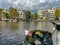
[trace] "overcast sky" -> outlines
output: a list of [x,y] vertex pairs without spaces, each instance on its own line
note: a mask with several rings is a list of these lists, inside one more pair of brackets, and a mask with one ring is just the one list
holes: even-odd
[[37,9],[37,5],[41,4],[40,3],[50,2],[59,1],[57,0],[0,0],[0,7],[4,8],[5,9],[6,9],[12,6],[19,9],[27,9],[32,10],[36,7]]

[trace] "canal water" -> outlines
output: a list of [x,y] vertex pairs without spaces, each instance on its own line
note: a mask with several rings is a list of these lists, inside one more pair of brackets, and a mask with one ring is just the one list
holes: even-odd
[[54,26],[50,23],[52,22],[32,22],[34,21],[30,22],[32,21],[28,22],[24,21],[16,22],[12,22],[0,21],[0,45],[18,45],[22,42],[24,41],[25,37],[25,30],[41,30],[48,31],[52,33],[53,31]]

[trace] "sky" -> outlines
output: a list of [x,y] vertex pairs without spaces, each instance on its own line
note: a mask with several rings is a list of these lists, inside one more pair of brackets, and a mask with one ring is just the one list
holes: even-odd
[[17,9],[30,10],[37,9],[38,8],[37,4],[38,5],[41,3],[49,2],[50,3],[55,1],[59,1],[57,0],[0,0],[0,8],[2,8],[6,9],[12,6],[13,7],[17,8]]

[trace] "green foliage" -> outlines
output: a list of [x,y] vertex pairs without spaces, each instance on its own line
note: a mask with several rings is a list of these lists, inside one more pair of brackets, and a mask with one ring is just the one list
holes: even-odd
[[36,19],[40,16],[36,13],[34,13],[32,16],[33,19]]
[[0,7],[0,17],[2,17],[3,8],[2,10]]
[[55,15],[56,17],[60,17],[60,10],[58,9],[56,10],[55,11]]
[[4,15],[6,18],[10,18],[8,14],[9,13],[4,13]]
[[30,19],[31,17],[31,12],[29,11],[24,12],[26,13],[26,19]]
[[29,37],[29,38],[28,42],[31,43],[34,41],[32,37]]
[[10,7],[9,10],[9,15],[11,18],[15,18],[19,16],[19,14],[17,10],[17,9]]

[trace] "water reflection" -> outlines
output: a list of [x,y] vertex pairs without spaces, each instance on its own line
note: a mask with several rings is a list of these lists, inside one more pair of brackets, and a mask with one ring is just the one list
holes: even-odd
[[51,27],[51,30],[48,31],[51,31],[52,29],[52,26],[50,22],[28,22],[24,21],[16,22],[7,22],[3,21],[5,22],[1,21],[0,22],[0,30],[1,36],[0,34],[1,41],[0,39],[1,45],[13,45],[11,44],[15,45],[18,44],[22,41],[24,40],[25,36],[25,32],[24,31],[28,29],[32,30],[36,29],[34,30],[38,29],[39,31],[39,29],[44,30],[45,29],[46,31],[49,27],[49,30]]
[[19,22],[10,22],[8,26],[11,31],[15,31],[19,29]]

